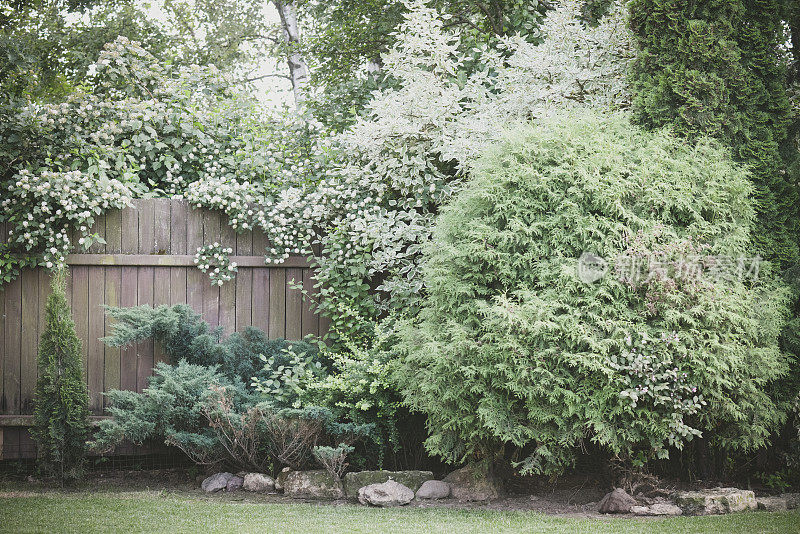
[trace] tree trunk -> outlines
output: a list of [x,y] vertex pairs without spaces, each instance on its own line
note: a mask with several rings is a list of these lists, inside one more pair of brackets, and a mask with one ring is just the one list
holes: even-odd
[[287,62],[290,73],[290,78],[292,83],[296,106],[300,107],[306,96],[306,86],[308,82],[308,69],[299,51],[299,47],[300,35],[295,6],[292,0],[285,1],[281,0],[272,0],[280,16],[284,39],[287,46]]

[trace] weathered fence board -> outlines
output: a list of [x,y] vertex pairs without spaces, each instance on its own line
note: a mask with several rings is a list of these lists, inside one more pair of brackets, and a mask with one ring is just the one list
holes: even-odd
[[[140,391],[145,388],[155,362],[166,360],[165,355],[150,341],[123,349],[107,347],[99,339],[109,334],[112,326],[102,307],[187,303],[213,326],[222,326],[226,335],[252,325],[266,331],[270,337],[293,339],[324,333],[327,323],[314,314],[307,299],[298,290],[286,285],[293,280],[311,288],[314,275],[303,257],[291,257],[282,265],[266,265],[262,258],[268,241],[262,232],[235,233],[219,213],[191,208],[185,201],[165,199],[136,200],[132,208],[113,211],[97,219],[92,229],[107,242],[93,244],[88,251],[69,255],[68,298],[82,346],[84,372],[90,394],[90,405],[93,415],[101,415],[108,404],[103,392],[118,388]],[[24,270],[21,277],[0,289],[0,458],[29,457],[36,453],[25,427],[3,428],[2,417],[32,414],[38,343],[45,321],[45,307],[49,289],[49,275],[46,270]],[[198,247],[217,241],[233,250],[232,259],[240,266],[236,278],[220,287],[211,285],[209,277],[195,268],[194,255]],[[5,239],[7,225],[0,225],[0,236]]]

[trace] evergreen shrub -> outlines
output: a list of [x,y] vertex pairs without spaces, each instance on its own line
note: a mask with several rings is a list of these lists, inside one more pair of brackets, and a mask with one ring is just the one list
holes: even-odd
[[157,341],[175,364],[158,363],[146,389],[142,393],[115,390],[110,392],[112,419],[102,422],[92,447],[104,453],[126,440],[138,444],[154,439],[179,448],[198,464],[226,463],[241,469],[266,471],[284,464],[298,470],[314,462],[313,449],[344,443],[348,445],[372,436],[375,424],[342,420],[328,408],[300,401],[310,384],[326,378],[331,365],[318,348],[310,343],[268,339],[264,332],[252,327],[223,339],[220,329],[213,329],[186,305],[157,307],[109,308],[108,312],[115,320],[113,333],[104,340],[112,346],[123,346],[149,339]]
[[[760,446],[786,414],[764,391],[787,371],[787,361],[776,343],[786,312],[787,290],[771,280],[768,264],[761,264],[758,280],[708,276],[717,261],[756,254],[747,248],[753,217],[747,169],[735,164],[715,142],[702,139],[691,145],[676,139],[667,131],[644,132],[620,115],[599,115],[586,111],[559,115],[513,132],[476,163],[472,180],[440,214],[423,266],[427,293],[421,316],[400,324],[399,363],[394,375],[409,406],[427,415],[429,450],[451,462],[507,455],[524,472],[555,473],[572,464],[576,454],[587,440],[620,459],[663,457],[700,434],[721,447],[748,450]],[[667,273],[636,279],[625,266],[625,258],[645,266],[651,259],[678,265],[681,259],[702,262],[707,272],[698,278]],[[591,284],[577,275],[578,258],[586,251],[607,260],[609,272]]]
[[46,306],[45,327],[40,339],[38,355],[38,377],[35,391],[34,422],[31,432],[37,446],[37,461],[40,468],[45,474],[56,477],[63,481],[75,480],[82,475],[85,459],[86,443],[89,433],[88,391],[83,377],[80,340],[77,336],[66,294],[65,271],[59,270],[53,273],[51,285],[52,291],[48,298]]
[[[127,308],[107,308],[107,314],[115,320],[113,333],[103,340],[110,346],[123,346],[149,339],[159,343],[174,365],[183,359],[188,363],[205,366],[218,366],[220,373],[231,379],[235,378],[249,385],[254,376],[268,378],[281,366],[288,365],[296,354],[303,354],[327,368],[330,364],[320,353],[316,345],[303,341],[289,341],[282,339],[271,339],[261,330],[251,327],[222,339],[222,327],[212,328],[191,308],[183,304],[170,306],[164,305],[154,308],[147,305]],[[265,367],[265,362],[271,363]]]
[[206,401],[212,385],[226,388],[239,409],[255,403],[240,382],[235,383],[220,373],[216,367],[206,367],[181,361],[175,367],[162,362],[157,363],[146,387],[142,393],[124,390],[113,390],[109,392],[111,419],[101,421],[92,446],[97,452],[107,452],[125,440],[140,445],[149,440],[163,442],[180,448],[194,461],[201,464],[215,463],[225,456],[212,429],[208,426],[205,415]]

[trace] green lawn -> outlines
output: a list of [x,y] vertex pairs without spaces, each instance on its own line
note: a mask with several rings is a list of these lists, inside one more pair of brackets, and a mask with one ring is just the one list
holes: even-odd
[[377,509],[353,505],[260,503],[198,499],[175,495],[160,496],[151,492],[132,492],[121,494],[46,494],[19,496],[0,496],[0,532],[81,532],[123,532],[127,534],[138,532],[216,532],[302,533],[317,532],[387,532],[393,534],[405,532],[538,532],[629,533],[650,532],[674,534],[683,533],[779,533],[800,532],[800,513],[767,513],[757,512],[714,517],[684,517],[664,519],[576,519],[546,516],[535,513],[431,508]]

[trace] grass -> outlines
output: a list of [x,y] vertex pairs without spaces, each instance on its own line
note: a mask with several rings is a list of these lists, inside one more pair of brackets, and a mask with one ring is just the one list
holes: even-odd
[[645,532],[674,534],[685,533],[800,533],[800,512],[773,513],[757,512],[709,517],[683,517],[659,519],[601,519],[556,517],[527,512],[426,508],[378,509],[361,506],[299,503],[259,503],[189,497],[178,494],[146,492],[123,493],[90,493],[6,494],[0,497],[0,532],[58,532],[111,532],[138,533],[214,532],[347,533],[388,532],[395,534],[406,532],[451,532],[458,533],[519,532],[636,533]]

